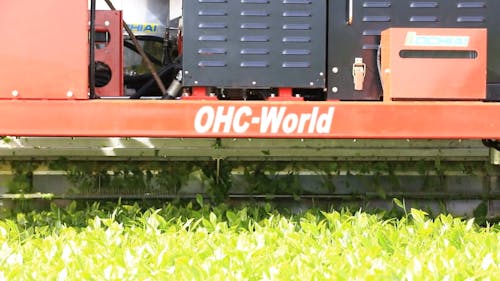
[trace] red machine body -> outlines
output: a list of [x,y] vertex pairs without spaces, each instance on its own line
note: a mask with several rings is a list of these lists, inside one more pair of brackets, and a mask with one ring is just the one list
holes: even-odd
[[[377,103],[357,102],[321,102],[223,101],[209,100],[187,101],[168,101],[148,100],[132,102],[125,100],[105,100],[100,99],[87,101],[15,100],[0,101],[0,111],[3,116],[0,120],[0,133],[21,136],[86,136],[107,137],[111,136],[134,137],[179,137],[202,138],[212,137],[237,138],[377,138],[385,139],[394,138],[412,139],[416,138],[463,139],[500,138],[499,106],[494,103],[472,102],[384,102]],[[326,121],[325,116],[334,118]]]
[[[472,60],[401,59],[399,55],[405,36],[416,29],[392,29],[384,33],[383,46],[383,69],[390,69],[390,73],[384,77],[387,93],[384,101],[302,101],[290,88],[276,89],[280,98],[255,101],[222,101],[210,96],[210,89],[198,87],[184,89],[186,93],[193,92],[196,100],[179,99],[171,100],[130,100],[102,99],[88,100],[88,70],[89,60],[87,0],[63,0],[29,1],[29,9],[21,16],[16,12],[24,10],[27,0],[3,2],[3,13],[0,19],[0,33],[3,37],[0,49],[0,113],[0,135],[27,136],[169,137],[274,138],[477,138],[500,139],[500,103],[486,103],[479,100],[484,99],[485,75],[485,30],[447,30],[451,36],[470,36],[470,45],[459,49],[477,52],[477,58]],[[110,40],[104,48],[97,50],[96,59],[110,65],[112,78],[108,85],[98,90],[98,95],[119,97],[123,94],[122,71],[121,27],[120,12],[105,12],[97,15],[97,31],[110,32]],[[431,35],[442,35],[443,30],[426,30]],[[463,101],[432,101],[434,99]],[[14,31],[9,27],[13,24],[17,27]]]
[[54,99],[58,100],[69,99],[88,99],[88,67],[89,63],[88,48],[88,31],[87,0],[61,1],[62,0],[32,1],[10,1],[1,3],[2,13],[0,17],[0,33],[2,37],[2,45],[0,49],[0,99]]

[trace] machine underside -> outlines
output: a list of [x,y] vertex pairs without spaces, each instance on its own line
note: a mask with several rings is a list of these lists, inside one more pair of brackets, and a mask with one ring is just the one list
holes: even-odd
[[198,193],[212,200],[231,202],[268,201],[298,210],[309,207],[362,207],[370,209],[391,209],[393,198],[405,199],[408,207],[419,207],[435,213],[449,212],[457,215],[497,217],[500,213],[500,170],[493,163],[499,160],[497,150],[485,146],[480,140],[385,140],[361,139],[328,140],[322,139],[272,139],[114,138],[31,138],[5,138],[0,147],[0,156],[3,161],[0,184],[4,192],[3,199],[36,198],[74,200],[173,200],[194,199]]

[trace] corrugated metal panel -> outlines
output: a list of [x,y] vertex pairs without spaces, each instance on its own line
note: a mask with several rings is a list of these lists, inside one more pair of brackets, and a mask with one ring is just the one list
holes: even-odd
[[285,87],[325,88],[324,78],[326,55],[326,1],[296,0],[271,1],[267,0],[242,0],[238,1],[218,0],[198,0],[184,6],[185,23],[184,30],[184,84],[188,86],[216,86],[230,88],[252,88]]

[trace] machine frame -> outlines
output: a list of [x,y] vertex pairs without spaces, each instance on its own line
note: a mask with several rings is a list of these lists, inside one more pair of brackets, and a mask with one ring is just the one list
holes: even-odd
[[[438,139],[500,139],[500,104],[480,102],[404,102],[354,102],[336,101],[314,102],[292,101],[221,101],[211,100],[183,101],[143,100],[131,102],[127,100],[0,100],[0,111],[2,115],[0,122],[0,135],[21,136],[57,136],[130,137],[156,137],[199,138],[210,137],[233,138],[379,138],[392,139],[396,138],[411,139],[433,138]],[[333,120],[326,129],[309,133],[307,123],[303,133],[299,130],[284,130],[281,125],[274,134],[269,127],[267,131],[261,131],[261,124],[251,117],[261,117],[263,107],[274,108],[278,111],[282,108],[289,114],[312,114],[316,110],[323,112],[333,109]],[[201,131],[196,129],[196,117],[204,107],[216,113],[219,108],[226,116],[230,107],[236,113],[242,111],[238,120],[222,121],[219,129],[211,127]],[[225,123],[230,123],[228,132],[224,130]],[[234,127],[246,127],[248,123],[248,128],[234,130]],[[206,121],[201,120],[201,125],[208,126]]]

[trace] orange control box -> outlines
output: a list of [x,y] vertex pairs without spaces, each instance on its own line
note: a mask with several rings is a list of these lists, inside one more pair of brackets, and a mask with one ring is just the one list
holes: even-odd
[[381,45],[381,77],[384,93],[384,101],[399,100],[482,100],[486,98],[487,45],[487,29],[443,28],[390,28],[382,32]]

